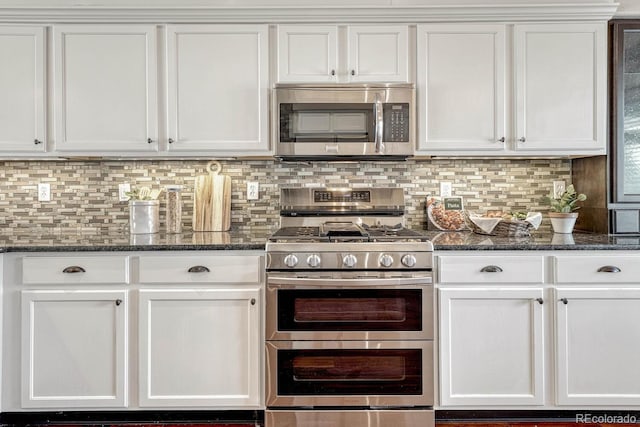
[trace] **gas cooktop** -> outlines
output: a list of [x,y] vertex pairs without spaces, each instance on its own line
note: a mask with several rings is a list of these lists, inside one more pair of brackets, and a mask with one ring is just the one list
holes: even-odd
[[369,226],[365,224],[360,225],[352,223],[345,224],[341,226],[337,226],[330,223],[326,223],[318,226],[288,226],[282,227],[270,236],[269,240],[274,241],[285,241],[292,242],[296,241],[317,242],[373,242],[412,241],[416,242],[429,240],[425,235],[417,231],[406,228],[401,225],[391,225]]

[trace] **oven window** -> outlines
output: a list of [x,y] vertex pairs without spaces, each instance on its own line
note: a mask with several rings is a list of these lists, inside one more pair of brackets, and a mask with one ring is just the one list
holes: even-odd
[[278,395],[328,395],[332,394],[353,395],[413,395],[422,393],[422,349],[324,349],[320,350],[278,350]]
[[422,289],[395,290],[387,289],[378,290],[372,289],[319,290],[282,289],[278,291],[278,330],[284,331],[422,331]]
[[280,107],[280,142],[373,142],[375,138],[375,118],[372,104],[364,103],[349,104],[345,103],[328,104],[306,103],[282,103]]

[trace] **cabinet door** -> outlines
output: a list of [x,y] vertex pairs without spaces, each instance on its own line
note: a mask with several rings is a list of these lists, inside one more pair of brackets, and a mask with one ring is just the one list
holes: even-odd
[[439,293],[440,319],[440,385],[442,406],[475,405],[543,405],[543,311],[544,305],[540,303],[543,293],[541,288],[518,289],[478,287],[474,288],[441,288]]
[[127,336],[127,295],[126,291],[54,291],[35,290],[22,292],[22,408],[123,408],[127,406],[126,382],[127,374]]
[[574,150],[603,155],[606,151],[606,130],[607,110],[606,87],[607,78],[606,33],[606,23],[586,23],[582,24],[562,23],[558,24],[547,24],[515,25],[514,34],[515,55],[516,149],[521,150],[543,150],[560,154]]
[[141,290],[139,297],[139,346],[140,358],[139,373],[140,395],[140,407],[178,406],[183,407],[258,407],[261,401],[260,391],[261,325],[259,289],[221,289],[211,290]]
[[43,152],[45,148],[45,73],[44,27],[8,27],[0,27],[0,57],[5,58],[4,64],[0,69],[0,92],[3,97],[0,109],[0,151],[23,152]]
[[391,26],[377,25],[375,26],[348,26],[348,60],[347,71],[349,82],[409,82],[408,29],[408,25],[395,25]]
[[278,77],[278,82],[337,82],[338,53],[337,48],[337,26],[333,25],[279,25],[278,30],[278,47],[277,51]]
[[[638,150],[640,138],[640,110],[638,101],[640,96],[640,21],[626,19],[614,21],[612,34],[613,40],[611,45],[612,59],[612,94],[611,142],[613,166],[612,175],[613,202],[640,202],[640,156]],[[640,229],[640,217],[637,206],[633,209],[622,209],[615,211],[615,233],[638,233]]]
[[556,289],[556,307],[557,311],[556,326],[556,383],[557,405],[599,405],[628,406],[640,405],[640,365],[637,358],[640,353],[640,288],[620,288],[578,289],[560,288]]
[[418,25],[418,60],[419,132],[418,151],[465,151],[501,151],[505,149],[506,134],[505,125],[505,26],[488,24],[440,25]]
[[208,151],[234,153],[249,151],[269,151],[268,134],[268,27],[264,25],[174,25],[167,28],[168,46],[168,75],[169,139],[168,150],[173,151]]
[[151,25],[64,25],[54,26],[54,85],[55,147],[56,151],[123,152],[148,152],[157,150],[157,76],[156,27]]

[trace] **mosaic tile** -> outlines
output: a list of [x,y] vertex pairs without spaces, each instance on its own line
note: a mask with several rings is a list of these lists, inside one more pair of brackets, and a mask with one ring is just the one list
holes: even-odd
[[[256,227],[274,228],[278,220],[279,192],[280,187],[315,187],[319,186],[362,187],[370,185],[403,187],[406,195],[408,226],[421,229],[424,224],[424,198],[430,194],[439,194],[439,181],[450,181],[455,194],[465,197],[465,207],[470,210],[509,209],[547,210],[540,203],[541,197],[547,194],[554,180],[570,181],[570,161],[563,159],[544,160],[510,159],[432,159],[401,162],[383,162],[291,164],[270,160],[222,161],[223,173],[232,177],[232,227],[241,230]],[[193,206],[193,186],[195,176],[205,174],[207,161],[198,160],[164,161],[84,161],[80,162],[28,161],[0,162],[0,224],[3,228],[22,229],[35,227],[101,231],[126,231],[128,226],[128,204],[118,201],[118,184],[128,182],[134,187],[144,185],[157,188],[172,184],[183,185],[183,227],[190,229]],[[36,202],[36,188],[39,181],[51,183],[52,202]],[[260,200],[246,201],[246,181],[257,181],[260,185]],[[160,220],[165,216],[164,200],[161,196]]]

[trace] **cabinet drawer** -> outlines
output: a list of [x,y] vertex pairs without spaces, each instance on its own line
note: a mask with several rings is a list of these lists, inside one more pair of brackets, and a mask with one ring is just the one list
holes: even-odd
[[22,273],[23,283],[28,285],[43,284],[125,284],[129,282],[128,269],[128,256],[109,256],[93,257],[71,256],[61,256],[59,257],[23,257],[22,262]]
[[439,256],[439,282],[444,283],[544,283],[544,261],[542,256]]
[[220,255],[216,256],[180,256],[176,257],[154,256],[144,256],[139,258],[139,269],[140,283],[260,283],[261,273],[260,256],[229,256]]
[[640,283],[640,256],[555,256],[555,279],[557,283]]

